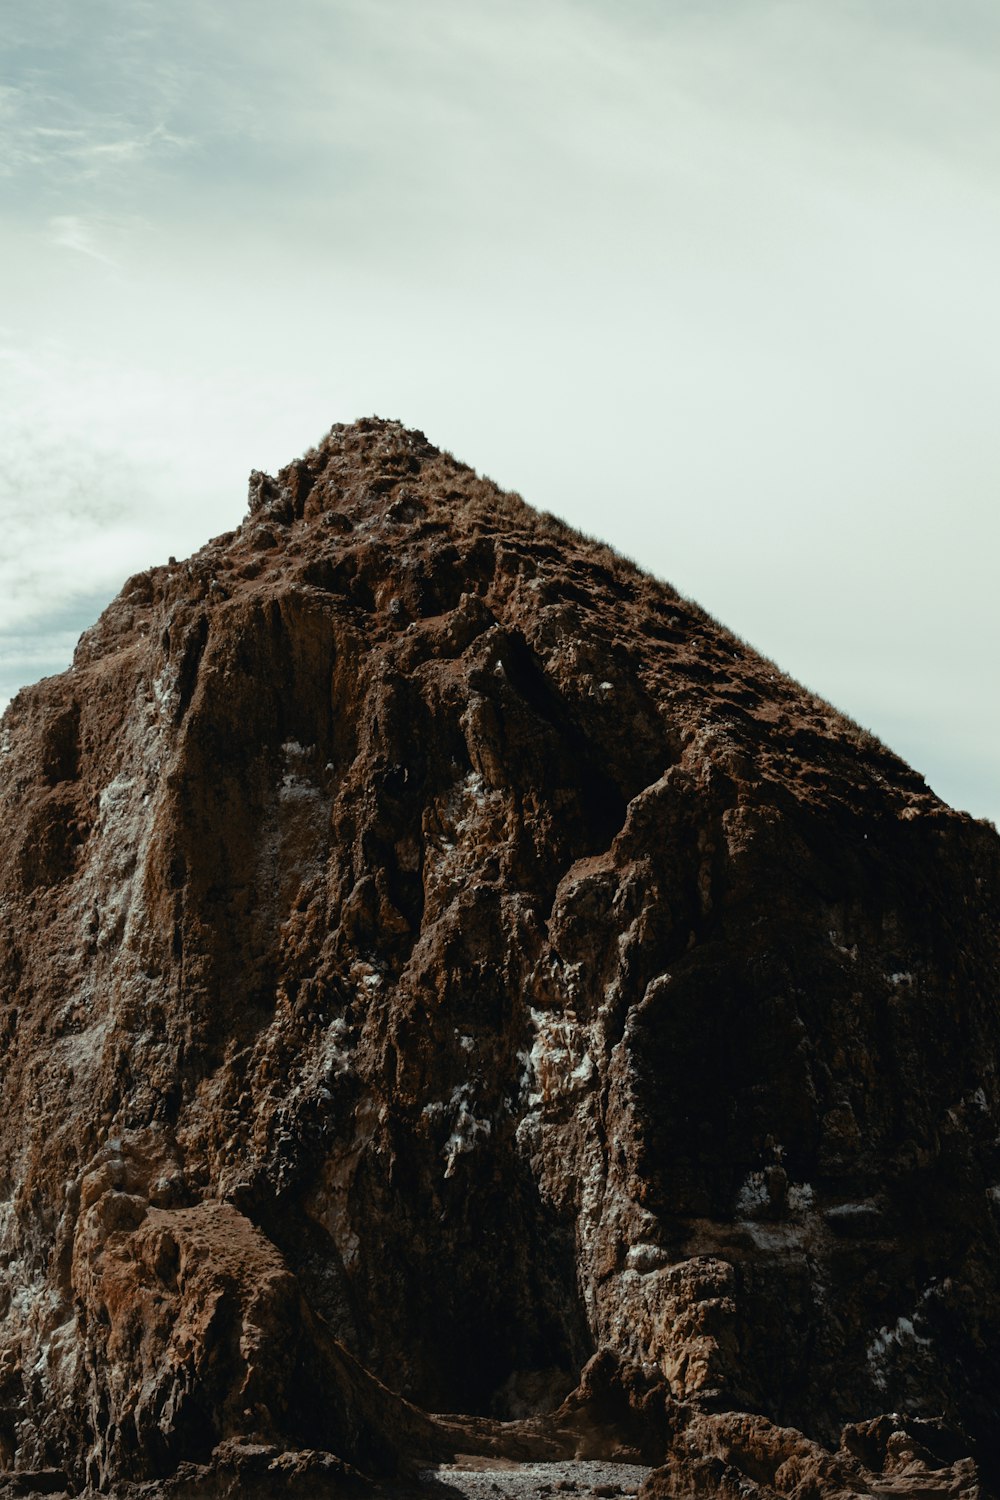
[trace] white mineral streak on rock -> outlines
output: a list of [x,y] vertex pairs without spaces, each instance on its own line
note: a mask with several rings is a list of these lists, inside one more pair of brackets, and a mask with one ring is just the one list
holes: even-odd
[[475,1116],[469,1104],[470,1083],[463,1083],[454,1089],[448,1100],[431,1102],[422,1108],[422,1117],[430,1122],[442,1117],[447,1119],[450,1126],[450,1133],[443,1146],[441,1156],[445,1163],[444,1178],[451,1178],[455,1173],[457,1158],[474,1150],[478,1141],[490,1135],[492,1131],[492,1121]]
[[889,1367],[895,1354],[907,1348],[930,1347],[933,1341],[917,1332],[914,1320],[920,1316],[918,1309],[913,1318],[900,1315],[892,1327],[883,1326],[874,1334],[867,1347],[866,1358],[875,1385],[880,1389],[885,1389],[888,1383]]
[[353,1137],[348,1143],[338,1146],[328,1155],[315,1187],[306,1204],[307,1211],[329,1234],[347,1269],[357,1262],[361,1241],[353,1225],[350,1212],[350,1193],[354,1178],[364,1154],[371,1146],[378,1124],[376,1103],[367,1096],[359,1104],[355,1112],[355,1128]]
[[281,802],[292,802],[300,800],[313,801],[319,799],[321,793],[310,772],[311,761],[315,756],[315,747],[305,747],[296,741],[290,739],[281,745],[282,772],[278,795]]
[[669,1255],[661,1245],[648,1242],[640,1242],[629,1247],[627,1254],[626,1269],[644,1275],[664,1269],[669,1261]]
[[[77,872],[69,916],[75,936],[73,962],[63,971],[64,999],[49,1055],[65,1086],[80,1092],[99,1074],[120,1013],[146,1004],[156,985],[146,973],[141,956],[151,928],[145,895],[161,773],[171,733],[165,713],[147,714],[150,690],[157,706],[167,707],[171,690],[166,666],[150,687],[136,685],[136,713],[130,716],[116,750],[114,773],[99,791],[95,821]],[[54,1391],[76,1389],[83,1378],[84,1345],[72,1304],[73,1289],[48,1280],[32,1249],[33,1215],[22,1210],[14,1219],[9,1202],[0,1218],[0,1250],[9,1259],[7,1273],[16,1290],[0,1323],[0,1345],[34,1351],[21,1372],[44,1403]],[[59,1226],[59,1239],[67,1245],[80,1236],[74,1188],[68,1195]],[[23,1451],[27,1459],[35,1439],[25,1430]],[[103,997],[103,1007],[97,1004],[98,987]]]
[[[98,801],[98,815],[88,849],[87,867],[77,882],[76,915],[82,928],[96,918],[98,948],[112,951],[114,967],[121,969],[119,947],[125,954],[148,935],[148,914],[144,897],[151,840],[161,789],[160,776],[171,734],[164,717],[152,721],[137,714],[129,719],[127,732],[121,746],[117,773],[101,790]],[[169,669],[166,665],[155,682],[160,682]],[[138,688],[137,699],[144,699],[145,689]]]
[[454,1173],[456,1161],[458,1157],[473,1150],[479,1139],[490,1135],[492,1127],[490,1121],[475,1117],[469,1107],[467,1096],[467,1085],[461,1091],[452,1125],[452,1129],[443,1149],[442,1154],[446,1164],[444,1176],[449,1179]]
[[804,1215],[810,1212],[813,1208],[815,1196],[812,1185],[808,1183],[793,1183],[788,1186],[786,1202],[789,1212],[795,1215]]
[[736,1213],[741,1217],[748,1218],[767,1209],[770,1202],[764,1171],[753,1171],[747,1175],[740,1187],[737,1196],[735,1206]]
[[155,707],[161,714],[166,715],[173,709],[177,702],[178,690],[178,678],[176,668],[168,661],[158,675],[152,679],[151,686]]
[[423,881],[426,907],[432,911],[444,906],[465,887],[476,851],[495,844],[500,835],[507,799],[502,791],[488,788],[482,775],[474,770],[451,786],[445,796],[436,802],[429,817],[425,818]]
[[847,945],[840,940],[840,936],[835,929],[830,929],[828,936],[831,946],[846,957],[853,961],[857,960],[858,953],[857,944]]
[[349,1028],[342,1017],[336,1017],[322,1035],[319,1045],[309,1056],[302,1076],[302,1086],[308,1092],[313,1092],[326,1085],[335,1077],[350,1070],[352,1056]]
[[587,1049],[587,1037],[577,1021],[560,1012],[531,1007],[530,1014],[533,1031],[533,1041],[528,1057],[528,1109],[532,1111],[560,1096],[575,1094],[592,1076],[593,1067]]

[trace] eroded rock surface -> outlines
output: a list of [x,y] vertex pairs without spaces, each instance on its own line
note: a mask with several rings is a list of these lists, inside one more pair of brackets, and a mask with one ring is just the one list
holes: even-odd
[[[649,1495],[864,1492],[897,1487],[913,1423],[936,1423],[908,1493],[971,1494],[977,1471],[995,1483],[1000,1455],[997,834],[940,803],[913,770],[667,587],[480,478],[417,434],[375,419],[342,428],[275,478],[253,474],[246,520],[187,561],[137,575],[81,641],[72,670],[20,694],[0,723],[0,1036],[3,1046],[0,1277],[0,1488],[154,1486],[147,1493],[331,1493],[368,1481],[397,1484],[458,1451],[646,1461]],[[841,1431],[889,1422],[857,1453]]]

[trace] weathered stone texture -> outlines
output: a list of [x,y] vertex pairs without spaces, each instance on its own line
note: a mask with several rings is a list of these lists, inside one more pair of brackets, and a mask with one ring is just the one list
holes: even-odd
[[[187,561],[138,575],[81,640],[72,670],[19,694],[0,724],[0,1037],[4,1049],[0,1197],[0,1455],[9,1472],[61,1471],[70,1483],[203,1485],[278,1463],[289,1484],[346,1486],[354,1469],[382,1480],[456,1443],[415,1408],[518,1417],[558,1406],[595,1350],[615,1351],[616,1438],[658,1447],[649,1496],[728,1493],[730,1470],[769,1494],[863,1492],[862,1470],[892,1488],[913,1421],[937,1422],[951,1467],[975,1451],[985,1472],[997,1472],[1000,1160],[997,894],[1000,845],[992,828],[946,808],[899,759],[667,587],[488,483],[413,432],[375,419],[342,428],[276,478],[253,474],[247,520]],[[834,1458],[845,1426],[886,1412],[905,1414],[861,1456]],[[576,1405],[602,1433],[592,1395]]]

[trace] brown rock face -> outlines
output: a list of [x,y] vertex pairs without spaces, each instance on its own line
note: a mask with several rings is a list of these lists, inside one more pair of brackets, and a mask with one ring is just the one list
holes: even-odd
[[[901,761],[661,583],[495,487],[397,423],[344,426],[276,478],[252,475],[249,516],[187,562],[139,574],[82,640],[72,670],[20,694],[0,723],[0,1033],[3,1049],[0,1179],[0,1457],[12,1484],[112,1488],[158,1480],[157,1493],[331,1493],[478,1442],[634,1450],[658,1465],[649,1494],[971,1493],[1000,1469],[1000,1123],[996,832],[942,805]],[[469,1414],[437,1424],[417,1409]]]

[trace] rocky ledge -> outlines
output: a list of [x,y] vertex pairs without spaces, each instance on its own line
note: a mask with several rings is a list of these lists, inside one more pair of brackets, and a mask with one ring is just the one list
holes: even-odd
[[276,477],[253,474],[246,520],[188,560],[138,574],[80,642],[72,669],[19,694],[0,723],[0,1133],[0,1494],[104,1492],[134,1496],[317,1495],[421,1486],[471,1494],[491,1463],[513,1485],[544,1487],[533,1465],[595,1462],[641,1465],[642,1496],[974,1495],[1000,1476],[1000,1136],[997,909],[1000,844],[993,829],[943,805],[902,761],[664,584],[497,487],[399,424],[372,419],[341,428]]

